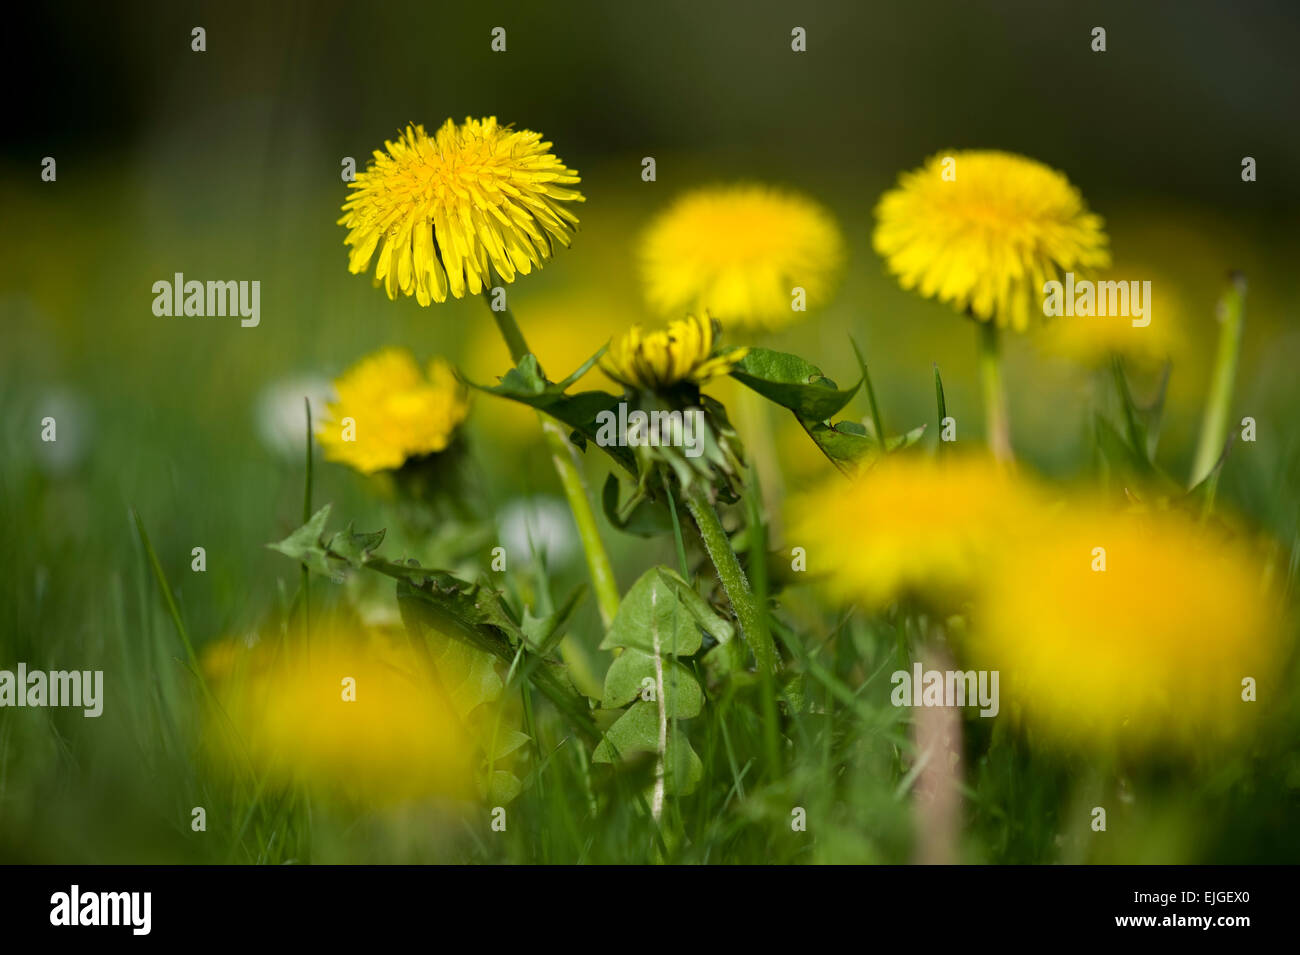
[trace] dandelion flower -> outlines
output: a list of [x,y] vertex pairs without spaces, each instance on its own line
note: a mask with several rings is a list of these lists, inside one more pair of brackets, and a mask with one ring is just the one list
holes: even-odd
[[922,168],[902,174],[898,187],[885,193],[877,204],[873,245],[903,286],[970,312],[980,320],[1021,331],[1026,329],[1045,282],[1066,271],[1109,266],[1109,255],[1101,218],[1088,212],[1080,193],[1063,174],[1027,157],[999,151],[959,151],[933,156]]
[[693,316],[670,323],[667,329],[645,332],[639,324],[612,341],[601,363],[603,371],[614,380],[628,387],[651,392],[662,392],[684,383],[699,386],[714,378],[726,375],[748,352],[747,348],[715,349],[716,325],[710,318]]
[[579,191],[568,187],[581,180],[554,155],[539,133],[498,125],[495,116],[458,125],[448,119],[432,138],[418,125],[409,125],[397,141],[387,141],[364,172],[358,173],[338,224],[348,227],[349,272],[366,272],[378,249],[375,282],[382,282],[390,299],[413,294],[421,306],[478,293],[490,286],[492,269],[507,283],[551,258],[555,241],[567,247],[579,221],[566,204],[585,200]]
[[371,804],[389,804],[427,797],[472,798],[476,790],[476,743],[472,732],[459,719],[452,699],[407,639],[389,639],[382,632],[328,625],[312,629],[310,651],[293,635],[284,644],[234,647],[227,642],[206,654],[204,664],[224,715],[213,715],[210,732],[215,754],[242,768],[248,760],[258,777],[279,785],[303,784],[316,792]]
[[787,507],[787,542],[806,549],[809,571],[824,578],[829,595],[840,601],[878,608],[909,595],[951,610],[973,595],[987,569],[990,552],[1032,528],[1041,494],[1036,486],[981,457],[927,458],[914,453],[888,456],[850,482],[837,474],[824,484],[793,499]]
[[359,361],[334,383],[338,398],[327,405],[328,419],[321,422],[316,434],[327,459],[347,464],[365,475],[398,468],[411,459],[447,450],[468,411],[468,395],[447,361],[436,359],[429,364],[427,378],[408,349],[385,348]]
[[794,288],[805,290],[808,308],[828,302],[844,260],[844,241],[834,218],[822,206],[801,195],[762,185],[743,184],[700,189],[680,198],[651,224],[642,241],[641,262],[649,304],[664,315],[709,312],[726,327],[770,329],[788,325],[800,315],[792,308]]
[[1041,532],[1003,550],[974,615],[970,647],[978,665],[1000,670],[1003,698],[1020,706],[1028,727],[1059,740],[1089,743],[1196,743],[1214,737],[1227,737],[1244,727],[1254,710],[1243,699],[1243,679],[1270,682],[1276,665],[1281,611],[1265,586],[1266,572],[1258,556],[1242,542],[1210,534],[1189,519],[1175,513],[1121,514],[1102,506],[1082,503],[1041,527]]

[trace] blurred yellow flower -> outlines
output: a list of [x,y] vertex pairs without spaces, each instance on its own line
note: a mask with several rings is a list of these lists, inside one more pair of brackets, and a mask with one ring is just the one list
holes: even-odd
[[834,218],[822,206],[801,195],[754,183],[699,189],[682,196],[650,225],[641,245],[641,264],[650,306],[665,315],[709,312],[727,328],[778,328],[792,323],[803,314],[793,309],[793,289],[803,288],[808,308],[828,302],[844,260],[844,241]]
[[601,362],[602,370],[614,380],[628,387],[649,391],[664,391],[682,383],[701,385],[716,377],[725,376],[748,352],[748,348],[733,348],[715,352],[716,325],[709,317],[691,317],[671,322],[667,329],[645,333],[638,324],[613,341]]
[[327,459],[344,463],[365,474],[402,467],[406,460],[446,450],[468,412],[468,394],[448,363],[440,358],[430,362],[427,378],[407,349],[389,347],[363,358],[334,383],[338,398],[327,405],[328,419],[321,422],[316,433]]
[[1101,504],[1079,501],[1012,547],[1002,548],[974,613],[970,642],[976,665],[1000,671],[1004,701],[1019,704],[1028,727],[1057,739],[1094,745],[1193,742],[1231,736],[1251,721],[1257,704],[1243,701],[1244,680],[1273,683],[1283,615],[1266,585],[1267,571],[1258,556],[1241,541],[1210,533],[1176,512],[1120,513]]
[[1134,326],[1130,318],[1123,316],[1060,316],[1046,320],[1039,343],[1049,352],[1062,355],[1090,365],[1102,364],[1114,354],[1150,365],[1181,356],[1188,346],[1187,308],[1176,282],[1142,264],[1127,264],[1122,268],[1111,269],[1098,275],[1098,281],[1150,281],[1150,301],[1144,306],[1151,323],[1144,326]]
[[956,151],[933,156],[922,168],[901,174],[898,187],[883,194],[876,208],[877,224],[872,243],[903,287],[972,312],[979,319],[1023,331],[1028,327],[1031,313],[1041,310],[1042,285],[1060,270],[1099,268],[1110,264],[1101,218],[1088,212],[1079,192],[1064,175],[1030,158],[999,151]]
[[310,644],[293,635],[277,645],[257,644],[248,648],[226,641],[205,653],[204,666],[222,712],[210,714],[209,737],[214,753],[237,770],[251,769],[256,777],[277,785],[303,784],[316,793],[379,805],[432,797],[472,799],[476,791],[476,743],[428,664],[403,635],[390,640],[380,631],[329,624],[312,628]]
[[479,293],[491,284],[490,267],[507,283],[518,273],[526,275],[551,257],[555,241],[567,247],[579,220],[564,203],[585,201],[580,191],[566,187],[581,180],[554,155],[539,133],[498,125],[495,116],[458,125],[448,119],[432,138],[418,125],[408,125],[404,133],[375,152],[373,162],[355,177],[339,223],[348,228],[349,272],[364,273],[379,248],[375,280],[384,283],[389,298],[414,294],[421,305]]
[[982,457],[952,455],[938,458],[905,453],[886,456],[851,482],[836,474],[814,489],[794,497],[787,506],[787,544],[805,548],[808,573],[825,579],[828,592],[836,599],[878,609],[903,596],[914,596],[943,608],[954,608],[972,596],[987,571],[990,553],[1034,529],[1043,497],[1037,486]]

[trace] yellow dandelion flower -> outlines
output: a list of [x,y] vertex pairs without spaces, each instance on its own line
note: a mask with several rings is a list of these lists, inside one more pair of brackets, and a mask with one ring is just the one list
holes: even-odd
[[310,650],[294,635],[282,644],[239,647],[232,665],[228,646],[218,644],[216,666],[204,661],[222,712],[211,715],[207,733],[213,754],[241,771],[250,765],[258,777],[276,785],[304,784],[314,792],[377,805],[431,797],[472,798],[476,791],[476,743],[473,732],[457,717],[454,704],[423,658],[405,637],[390,639],[379,631],[328,624],[312,629]]
[[999,670],[1003,701],[1019,704],[1028,727],[1056,739],[1089,744],[1176,742],[1196,743],[1233,734],[1247,726],[1255,711],[1243,698],[1243,679],[1270,683],[1277,663],[1282,613],[1265,585],[1267,574],[1258,556],[1241,541],[1209,534],[1192,520],[1176,513],[1121,514],[1099,504],[1077,502],[1035,534],[998,553],[997,568],[976,608],[970,639],[972,654],[978,666]]
[[346,464],[365,474],[399,468],[409,459],[446,450],[468,412],[468,394],[448,363],[440,358],[429,363],[427,378],[408,349],[385,348],[359,361],[334,383],[338,398],[327,405],[328,418],[319,425],[316,435],[328,459]]
[[579,221],[565,204],[585,201],[580,192],[568,187],[581,179],[554,155],[539,133],[498,125],[495,116],[458,125],[448,119],[432,138],[418,125],[409,125],[397,141],[387,141],[366,170],[357,174],[338,223],[348,228],[349,270],[355,274],[365,272],[378,249],[375,281],[383,283],[389,298],[414,295],[422,306],[480,292],[491,284],[491,269],[507,283],[550,260],[555,242],[567,247]]
[[888,456],[850,482],[837,474],[821,485],[792,499],[787,508],[787,541],[806,550],[809,573],[824,578],[828,594],[840,601],[881,608],[903,596],[914,596],[948,609],[971,597],[987,569],[989,552],[1030,527],[1041,495],[1036,486],[983,458],[950,456],[936,459],[912,453]]
[[1097,276],[1097,283],[1110,282],[1149,282],[1149,300],[1143,303],[1145,325],[1134,325],[1131,316],[1061,315],[1047,320],[1039,342],[1045,350],[1091,365],[1102,364],[1115,354],[1148,365],[1180,357],[1188,347],[1188,311],[1178,283],[1158,271],[1139,263],[1104,271]]
[[878,221],[872,243],[902,287],[970,311],[979,319],[1023,331],[1028,327],[1031,313],[1041,309],[1042,285],[1063,271],[1106,267],[1110,260],[1101,218],[1088,212],[1078,189],[1061,173],[1031,159],[1001,151],[958,151],[934,156],[921,168],[902,174],[898,187],[883,194],[875,210]]
[[701,189],[682,196],[650,225],[641,244],[641,264],[649,304],[664,315],[709,312],[726,327],[771,329],[790,324],[802,314],[792,309],[794,288],[804,289],[810,309],[828,302],[844,260],[844,240],[835,219],[820,204],[798,194],[754,183]]
[[648,391],[665,391],[683,383],[699,386],[714,378],[726,375],[748,352],[748,348],[733,348],[723,351],[715,351],[716,324],[707,317],[692,317],[671,322],[667,329],[645,332],[640,325],[635,325],[621,336],[613,340],[601,361],[602,370],[614,380],[628,387]]

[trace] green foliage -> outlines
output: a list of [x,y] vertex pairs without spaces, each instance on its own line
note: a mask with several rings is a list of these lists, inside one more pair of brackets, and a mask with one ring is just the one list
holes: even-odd
[[[508,370],[497,386],[470,385],[484,392],[527,405],[560,421],[572,429],[575,442],[584,447],[587,442],[595,442],[598,430],[596,418],[603,411],[616,412],[621,398],[603,391],[588,391],[570,395],[565,389],[597,359],[599,353],[563,383],[557,384],[547,380],[535,357],[530,354],[524,356],[516,367]],[[615,445],[601,448],[632,475],[637,473],[634,457],[630,449]]]
[[557,612],[540,618],[526,617],[527,633],[505,603],[502,594],[485,583],[471,584],[445,572],[380,558],[373,550],[384,537],[383,531],[360,535],[351,530],[325,537],[325,529],[331,507],[327,504],[285,539],[268,547],[302,562],[315,572],[334,577],[342,566],[366,567],[397,580],[396,595],[403,622],[416,639],[428,639],[430,634],[453,639],[482,654],[515,665],[517,656],[524,661],[518,670],[522,679],[528,679],[564,714],[579,734],[594,740],[598,735],[586,703],[567,680],[563,665],[543,655],[556,644],[582,593],[576,591]]
[[[656,753],[659,745],[659,709],[656,703],[636,702],[607,732],[605,738],[596,748],[591,758],[596,763],[611,763],[620,757],[625,758],[641,753]],[[675,725],[669,724],[665,736],[664,766],[665,774],[665,793],[684,797],[694,791],[703,774],[703,765],[698,755]]]
[[657,667],[655,655],[629,648],[615,658],[606,676],[602,704],[607,710],[624,706],[643,693],[648,679],[653,685],[658,683],[658,674],[661,670],[664,687],[663,696],[667,718],[689,719],[699,715],[703,701],[701,689],[690,670],[673,659],[661,659]]
[[606,477],[601,496],[602,510],[612,526],[626,533],[642,537],[655,537],[673,532],[672,517],[668,507],[662,501],[667,498],[661,482],[656,479],[652,482],[658,486],[658,500],[647,495],[644,482],[638,485],[627,501],[620,504],[620,482],[615,474],[611,473]]
[[937,414],[937,420],[940,425],[947,416],[947,405],[940,371],[937,362],[934,366],[934,378],[936,398]]
[[[752,349],[730,374],[738,380],[775,403],[791,411],[809,436],[832,464],[845,473],[850,473],[880,453],[900,450],[916,444],[925,432],[925,424],[903,434],[880,438],[885,432],[868,370],[856,343],[851,341],[861,372],[859,383],[844,391],[815,366],[796,355],[759,348]],[[867,395],[873,428],[871,432],[860,422],[852,420],[831,421],[832,417],[844,409],[861,388]]]
[[522,789],[522,782],[514,772],[498,767],[501,762],[530,741],[528,734],[501,725],[497,705],[502,701],[505,685],[498,671],[500,662],[494,654],[451,637],[433,627],[417,627],[423,638],[430,662],[455,714],[480,740],[483,752],[477,780],[481,795],[497,804],[504,804],[513,800]]
[[322,543],[322,537],[332,506],[328,504],[313,514],[307,522],[281,541],[266,546],[300,562],[310,570],[323,576],[332,577],[338,573],[340,565],[348,563],[347,559],[341,554],[335,556],[335,562],[331,563],[330,554]]
[[592,755],[593,762],[609,763],[644,751],[663,755],[666,794],[685,795],[694,790],[702,775],[702,764],[677,722],[699,716],[703,703],[703,693],[691,670],[679,661],[700,651],[704,632],[723,644],[731,642],[735,633],[730,624],[718,617],[686,581],[667,567],[656,567],[646,572],[626,594],[601,648],[623,648],[605,676],[603,707],[611,709],[633,703],[610,727]]
[[700,650],[702,633],[708,633],[720,643],[728,643],[735,633],[732,625],[718,616],[689,583],[668,567],[655,567],[643,574],[628,592],[600,648],[633,647],[649,653],[670,653],[676,656],[689,656]]
[[846,390],[840,390],[834,381],[823,375],[820,369],[798,356],[762,348],[751,348],[747,354],[731,371],[731,376],[775,403],[792,411],[797,417],[814,421],[826,421],[844,408],[857,392],[861,382]]
[[521,630],[528,645],[534,652],[545,654],[554,648],[564,636],[573,615],[586,591],[586,585],[578,585],[560,607],[550,613],[540,616],[534,616],[526,607],[521,624]]

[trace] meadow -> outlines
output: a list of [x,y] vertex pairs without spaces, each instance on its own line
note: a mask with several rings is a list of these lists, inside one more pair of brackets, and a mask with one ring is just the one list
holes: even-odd
[[[529,98],[472,112],[539,133],[581,178],[570,248],[552,240],[527,275],[503,244],[482,284],[428,303],[418,237],[413,279],[379,255],[350,274],[340,156],[368,157],[415,121],[432,133],[467,109],[430,95],[418,114],[371,115],[343,134],[300,118],[272,134],[284,103],[242,94],[83,155],[61,145],[56,182],[25,158],[4,155],[7,231],[1,238],[0,669],[103,671],[102,715],[67,707],[0,708],[0,861],[22,863],[1293,863],[1300,855],[1295,575],[1300,561],[1297,237],[1287,198],[1241,178],[1238,156],[1184,174],[1262,193],[1234,203],[1217,190],[1134,188],[1025,135],[1005,148],[1064,175],[1103,224],[1107,264],[1077,269],[1150,284],[1147,326],[1116,316],[1045,315],[1037,283],[1024,329],[1003,308],[904,287],[882,235],[883,198],[947,148],[928,139],[843,154],[807,135],[767,154],[722,141],[657,150],[657,180],[643,179],[643,147],[590,148],[566,109],[588,81],[528,116]],[[689,310],[654,292],[653,232],[683,194],[759,182],[820,211],[786,230],[742,218],[719,227],[735,246],[755,234],[810,248],[814,264],[780,269],[778,318],[744,321],[706,301]],[[595,408],[705,408],[703,456],[597,438]],[[999,709],[912,704],[893,673],[1001,671]],[[177,273],[194,282],[259,282],[251,308],[187,315]],[[644,339],[690,312],[703,319],[692,356]],[[465,257],[434,210],[422,219],[444,273]],[[674,261],[709,260],[722,240],[669,236]],[[612,577],[601,581],[592,542],[605,551]],[[359,452],[345,435],[348,414],[365,437]],[[995,368],[984,343],[999,328]],[[789,305],[802,281],[807,311]]]

